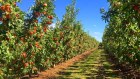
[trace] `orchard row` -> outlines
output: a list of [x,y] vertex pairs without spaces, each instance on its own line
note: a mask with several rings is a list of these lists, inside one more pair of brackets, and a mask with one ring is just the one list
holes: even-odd
[[109,0],[110,6],[109,10],[106,13],[103,9],[101,10],[103,14],[103,19],[108,22],[108,25],[107,25],[104,33],[103,40],[104,47],[106,51],[112,53],[110,54],[114,54],[116,58],[118,58],[121,63],[124,63],[129,64],[133,66],[138,67],[140,66],[140,3],[139,5],[140,1],[138,0],[126,0],[128,1],[120,0]]
[[49,27],[55,22],[53,22],[56,16],[54,12],[54,8],[55,8],[53,0],[35,0],[35,2],[28,13],[23,12],[17,5],[17,3],[21,1],[19,0],[0,0],[0,79],[17,79],[27,75],[31,76],[32,75],[43,70],[45,70],[69,59],[85,51],[95,47],[99,44],[98,43],[94,38],[89,36],[88,34],[84,32],[82,28],[82,24],[78,21],[76,20],[76,16],[78,12],[78,11],[75,7],[75,0],[72,1],[72,4],[68,5],[66,9],[66,13],[63,17],[62,21],[56,20],[55,24],[55,28]]

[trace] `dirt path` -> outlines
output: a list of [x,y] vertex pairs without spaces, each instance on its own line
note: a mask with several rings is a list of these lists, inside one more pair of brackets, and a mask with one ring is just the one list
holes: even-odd
[[[88,57],[92,52],[93,51],[94,51],[98,48],[96,48],[86,51],[83,53],[76,56],[71,59],[70,59],[65,62],[59,64],[54,67],[40,73],[39,73],[37,77],[35,76],[33,76],[29,79],[58,79],[57,76],[59,72],[63,70],[68,68],[68,67],[73,65],[73,64],[82,60]],[[23,79],[27,79],[27,77],[24,78],[23,76]]]
[[88,57],[84,60],[78,62],[64,70],[60,72],[59,73],[58,78],[56,79],[121,79],[122,72],[121,74],[120,70],[116,69],[115,69],[114,65],[115,66],[114,64],[110,63],[106,57],[107,57],[107,53],[106,55],[103,50],[97,50],[95,51]]

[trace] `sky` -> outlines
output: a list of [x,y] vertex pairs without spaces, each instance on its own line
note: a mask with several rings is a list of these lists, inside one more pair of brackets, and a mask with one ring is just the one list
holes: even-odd
[[[107,0],[77,0],[76,4],[76,8],[80,9],[79,12],[78,17],[77,15],[77,20],[82,21],[80,22],[84,25],[83,26],[84,31],[88,32],[91,36],[96,38],[97,40],[101,42],[102,41],[102,37],[104,30],[105,26],[107,25],[101,18],[102,13],[101,15],[100,12],[100,8],[104,8],[106,10],[108,9],[108,5]],[[61,21],[62,19],[62,17],[65,13],[65,7],[71,3],[71,0],[55,0],[55,12],[57,16]],[[34,0],[22,0],[20,4],[19,2],[18,5],[23,11],[27,12],[30,6],[32,6],[34,2]]]

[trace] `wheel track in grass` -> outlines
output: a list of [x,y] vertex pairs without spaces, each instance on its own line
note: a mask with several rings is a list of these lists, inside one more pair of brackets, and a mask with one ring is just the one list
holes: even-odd
[[57,77],[57,79],[122,79],[121,76],[122,75],[121,71],[115,68],[115,64],[111,64],[113,63],[109,62],[109,58],[107,58],[108,56],[105,52],[104,54],[104,50],[99,49],[97,50],[92,53],[86,58],[85,59],[78,62],[64,70],[61,71]]

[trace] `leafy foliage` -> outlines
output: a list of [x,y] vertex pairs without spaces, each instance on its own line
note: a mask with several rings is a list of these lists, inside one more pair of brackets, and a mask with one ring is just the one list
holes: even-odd
[[35,4],[31,7],[31,9],[29,13],[25,13],[15,4],[21,1],[19,0],[0,0],[0,78],[7,79],[14,79],[22,77],[26,75],[30,76],[37,73],[38,72],[49,68],[52,67],[61,62],[63,62],[77,55],[78,54],[95,47],[99,44],[98,43],[97,41],[82,30],[82,26],[80,22],[76,20],[77,11],[75,8],[75,1],[73,1],[71,5],[69,5],[66,9],[66,13],[63,18],[62,22],[56,22],[56,27],[54,28],[50,28],[51,24],[53,23],[53,19],[55,18],[54,8],[55,8],[53,0],[35,0]]
[[108,22],[108,24],[106,28],[104,33],[103,40],[104,47],[106,51],[111,53],[115,55],[119,60],[121,62],[129,63],[130,64],[138,67],[140,63],[140,30],[140,18],[139,20],[140,14],[140,7],[139,0],[108,0],[109,4],[110,2],[110,7],[108,11],[106,12],[102,10],[103,16],[102,16],[104,20]]

